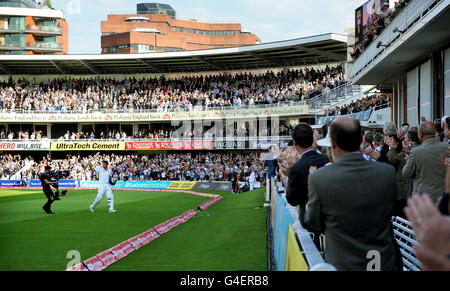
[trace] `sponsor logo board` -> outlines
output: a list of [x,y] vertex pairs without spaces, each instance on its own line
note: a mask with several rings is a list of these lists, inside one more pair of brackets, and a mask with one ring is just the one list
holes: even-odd
[[110,151],[125,150],[125,142],[51,142],[51,150],[56,151],[66,151],[70,150],[81,151]]

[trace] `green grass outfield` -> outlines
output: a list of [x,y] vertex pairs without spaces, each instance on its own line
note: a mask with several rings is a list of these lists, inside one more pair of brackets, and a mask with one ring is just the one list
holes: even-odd
[[[41,208],[47,200],[41,190],[22,190],[2,189],[0,193],[0,270],[65,270],[70,258],[66,258],[68,251],[75,250],[80,251],[82,261],[91,257],[190,209],[196,210],[198,205],[211,199],[182,193],[152,192],[114,191],[116,214],[107,213],[106,196],[97,207],[95,213],[90,213],[88,208],[96,196],[96,190],[69,190],[68,196],[62,198],[53,204],[52,209],[56,215],[46,215]],[[266,226],[267,208],[260,207],[264,204],[264,189],[236,195],[225,192],[209,191],[198,191],[223,195],[224,199],[198,214],[186,223],[180,225],[150,243],[110,266],[106,270],[173,270],[186,271],[201,270],[205,271],[222,270],[267,270],[267,231]]]

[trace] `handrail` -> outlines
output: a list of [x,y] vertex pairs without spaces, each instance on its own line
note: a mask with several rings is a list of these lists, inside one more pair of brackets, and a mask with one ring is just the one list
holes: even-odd
[[319,95],[313,98],[309,99],[306,100],[306,104],[308,105],[310,110],[316,110],[325,103],[332,103],[329,101],[338,101],[339,97],[343,97],[351,93],[354,91],[360,90],[360,87],[358,85],[354,85],[350,82],[348,82],[344,84],[331,90],[327,90]]
[[207,137],[178,138],[136,138],[128,137],[125,139],[122,138],[118,139],[114,138],[96,139],[74,139],[76,140],[68,139],[53,139],[43,138],[39,140],[37,139],[0,139],[0,143],[3,142],[45,142],[60,143],[83,142],[147,142],[184,142],[199,141],[208,142],[210,141],[215,142],[238,141],[265,141],[282,140],[291,139],[291,136],[258,136],[254,137],[250,136],[233,136],[227,137],[213,137],[215,138]]
[[238,106],[207,107],[205,106],[193,106],[189,108],[179,108],[157,109],[136,109],[132,108],[128,109],[107,109],[105,108],[93,110],[92,109],[78,110],[45,110],[9,109],[0,109],[0,113],[9,113],[22,114],[26,113],[41,114],[81,114],[104,113],[106,114],[111,113],[180,113],[204,111],[233,111],[238,110],[261,109],[285,107],[299,106],[306,105],[306,101],[284,101],[280,102],[268,104],[249,105],[245,104]]
[[373,109],[373,111],[378,111],[378,110],[391,107],[391,102],[388,102],[374,107],[370,107],[370,108],[363,111],[355,112],[356,113],[351,113],[344,115],[334,115],[319,117],[322,118],[332,117],[343,116],[347,116],[364,112],[370,109]]
[[416,257],[415,250],[411,247],[417,243],[416,238],[414,231],[411,229],[411,225],[409,221],[397,216],[392,218],[392,222],[394,237],[399,247],[402,256],[402,260],[404,265],[404,270],[409,271],[420,271],[421,265],[420,261]]
[[[292,227],[296,236],[302,253],[311,271],[312,270],[319,270],[323,268],[325,270],[336,270],[332,265],[326,263],[323,258],[322,253],[318,250],[311,237],[310,232],[303,228],[299,220],[298,213],[295,208],[287,204],[286,207],[292,219],[293,223]],[[275,192],[270,195],[272,196],[281,194],[281,196],[286,196],[286,189],[278,187],[276,182],[274,178],[270,178],[272,179],[272,184],[274,184]],[[272,192],[274,189],[271,189]]]

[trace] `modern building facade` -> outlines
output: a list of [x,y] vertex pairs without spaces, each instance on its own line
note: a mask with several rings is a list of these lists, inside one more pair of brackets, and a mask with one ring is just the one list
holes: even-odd
[[64,18],[63,11],[44,8],[35,2],[30,0],[20,0],[0,1],[0,54],[20,55],[21,54],[68,54],[68,25]]
[[155,3],[148,3],[146,4],[138,4],[138,14],[111,14],[107,16],[107,20],[101,22],[101,30],[102,34],[101,43],[103,54],[163,52],[185,51],[220,48],[240,46],[252,45],[262,42],[255,34],[242,31],[242,25],[237,23],[231,24],[205,23],[192,20],[188,21],[175,19],[176,13],[174,9],[168,5]]
[[166,14],[172,19],[176,19],[176,12],[170,5],[158,3],[140,3],[142,4],[137,4],[137,14]]

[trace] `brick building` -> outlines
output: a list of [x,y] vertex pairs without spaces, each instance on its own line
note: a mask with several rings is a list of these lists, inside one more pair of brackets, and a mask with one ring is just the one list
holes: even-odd
[[[237,23],[229,24],[210,23],[198,22],[194,20],[187,21],[175,19],[175,11],[169,5],[154,3],[147,3],[147,10],[142,10],[143,4],[138,4],[138,14],[111,14],[107,16],[107,20],[101,22],[101,45],[103,54],[124,53],[168,52],[197,50],[252,45],[262,42],[256,35],[251,33],[242,31],[242,25]],[[143,14],[147,12],[153,14]]]

